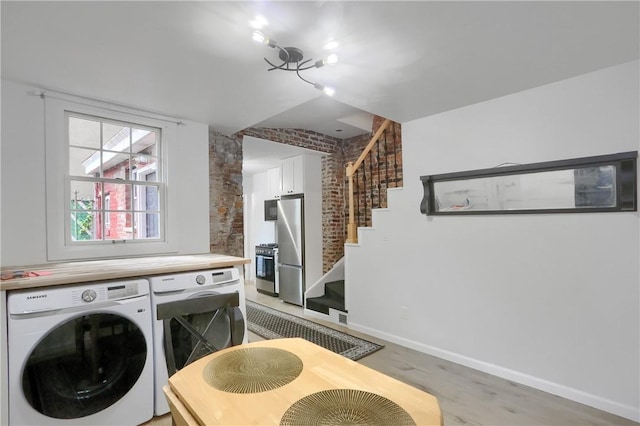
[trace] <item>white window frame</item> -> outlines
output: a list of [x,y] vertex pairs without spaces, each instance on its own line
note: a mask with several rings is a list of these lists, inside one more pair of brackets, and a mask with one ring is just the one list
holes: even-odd
[[[135,111],[128,111],[103,105],[99,102],[77,101],[50,97],[45,97],[45,129],[47,230],[47,259],[51,261],[77,259],[88,259],[177,253],[176,239],[171,230],[171,224],[176,222],[177,206],[170,201],[173,195],[169,190],[169,146],[176,144],[177,123],[154,117],[150,114],[141,115]],[[158,155],[162,172],[160,200],[160,211],[164,213],[160,233],[161,239],[116,241],[110,240],[78,243],[70,241],[67,234],[69,187],[69,180],[67,118],[68,113],[93,116],[105,119],[138,124],[147,127],[160,128],[162,132],[162,141]]]
[[110,202],[111,194],[108,194],[104,196],[104,204],[103,209],[105,214],[104,219],[104,228],[110,228],[111,224],[110,217]]

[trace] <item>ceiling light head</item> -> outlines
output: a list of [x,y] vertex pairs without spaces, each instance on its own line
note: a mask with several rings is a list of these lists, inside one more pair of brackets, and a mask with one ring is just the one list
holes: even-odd
[[331,65],[335,64],[338,60],[338,58],[336,54],[330,54],[328,57],[322,60],[316,61],[314,65],[316,68],[320,68],[324,66],[325,65]]
[[264,35],[261,31],[257,30],[255,30],[252,35],[252,39],[257,42],[273,48],[277,46],[276,42],[270,39]]
[[325,86],[321,84],[318,83],[314,83],[314,88],[321,91],[326,95],[330,97],[334,96],[335,92],[335,89],[329,86]]

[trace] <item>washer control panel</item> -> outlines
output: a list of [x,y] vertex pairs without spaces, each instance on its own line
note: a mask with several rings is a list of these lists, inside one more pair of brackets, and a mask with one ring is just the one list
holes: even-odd
[[145,279],[132,279],[121,281],[94,283],[83,283],[74,285],[25,290],[8,291],[7,307],[10,315],[17,315],[58,310],[91,304],[96,305],[102,303],[113,304],[113,301],[148,295],[149,291],[149,282]]
[[129,282],[107,287],[107,298],[110,300],[114,300],[127,298],[137,296],[139,293],[138,286],[138,282]]
[[183,292],[198,291],[204,288],[209,289],[213,289],[226,286],[235,286],[239,284],[240,280],[240,274],[237,268],[222,268],[209,270],[179,273],[163,276],[153,276],[149,278],[152,291],[155,294],[159,294]]

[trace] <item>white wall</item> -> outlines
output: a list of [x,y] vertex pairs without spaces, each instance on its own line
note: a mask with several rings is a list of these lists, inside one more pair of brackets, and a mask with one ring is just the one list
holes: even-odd
[[[0,225],[2,229],[0,260],[3,266],[47,263],[46,240],[44,109],[42,98],[33,95],[41,89],[2,80],[1,141],[1,210]],[[175,154],[170,158],[168,191],[179,206],[177,221],[172,224],[178,238],[177,254],[209,253],[208,142],[208,127],[204,124],[186,121],[177,129],[180,148],[171,151]]]
[[640,421],[640,264],[639,212],[616,213],[427,217],[418,212],[423,193],[420,175],[488,168],[504,163],[531,163],[640,150],[638,62],[633,62],[475,105],[403,124],[404,189],[390,200],[391,218],[373,224],[376,231],[361,233],[360,246],[346,247],[347,308],[351,327],[442,357]]

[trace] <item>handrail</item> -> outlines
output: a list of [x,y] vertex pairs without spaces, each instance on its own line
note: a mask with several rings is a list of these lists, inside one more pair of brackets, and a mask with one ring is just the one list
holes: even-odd
[[380,137],[392,121],[388,119],[385,119],[355,163],[349,162],[346,168],[346,176],[348,177],[349,191],[349,197],[348,201],[349,205],[349,221],[347,227],[347,243],[357,243],[357,225],[355,221],[354,194],[353,196],[354,188],[353,177],[364,160]]
[[349,175],[350,168],[347,165],[347,176],[353,176],[361,164],[364,160],[366,156],[371,150],[382,134],[391,122],[389,119],[385,119],[373,137],[363,151],[355,163],[349,163],[349,165],[352,165],[351,170],[351,175]]

